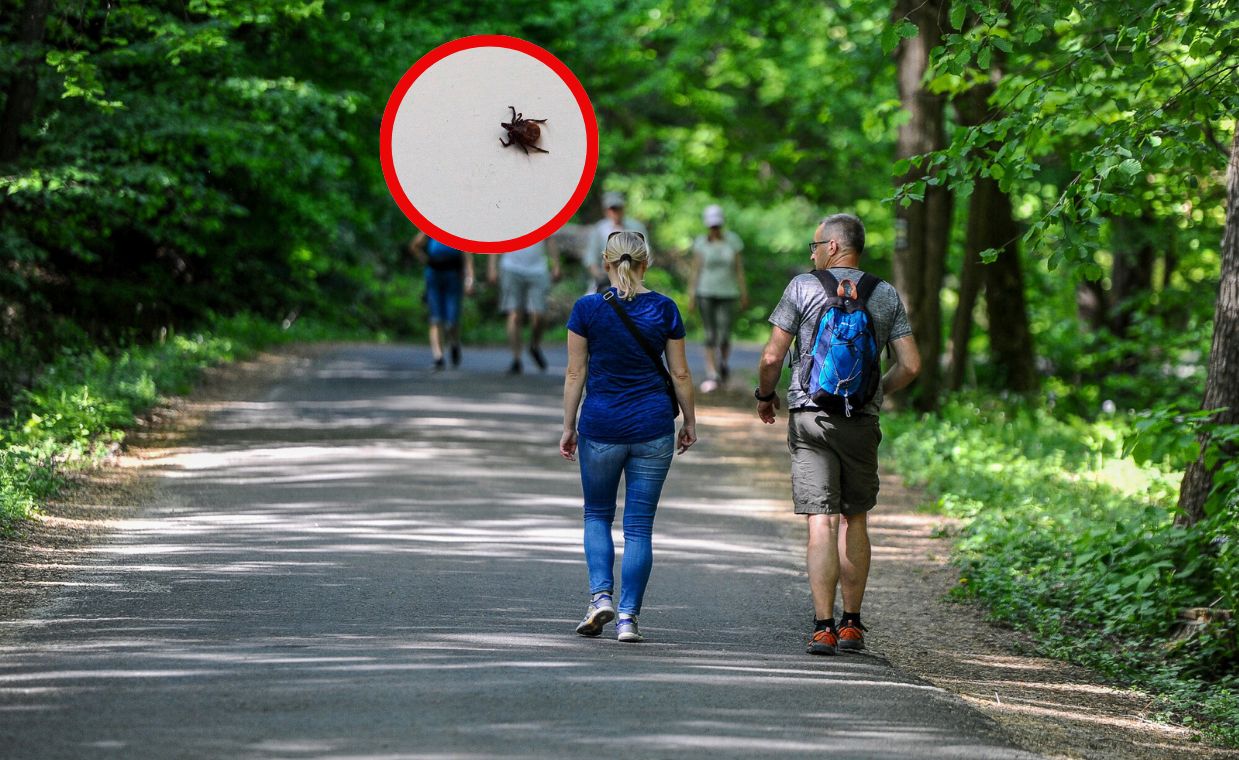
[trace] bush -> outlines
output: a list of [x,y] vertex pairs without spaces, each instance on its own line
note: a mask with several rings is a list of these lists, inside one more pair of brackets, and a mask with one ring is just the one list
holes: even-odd
[[[1194,634],[1174,637],[1182,610],[1193,608],[1235,609],[1239,559],[1239,514],[1233,498],[1204,523],[1185,529],[1174,525],[1179,476],[1164,462],[1137,462],[1123,446],[1137,433],[1135,420],[1111,417],[1089,422],[1073,417],[1059,419],[1043,406],[959,397],[946,404],[938,416],[895,415],[885,422],[900,473],[933,493],[935,508],[966,521],[954,557],[961,571],[959,595],[983,602],[996,619],[1035,633],[1044,653],[1093,666],[1110,675],[1152,688],[1164,697],[1167,714],[1187,722],[1207,718],[1216,737],[1239,741],[1239,647],[1234,619],[1218,619]],[[1183,713],[1183,705],[1198,705],[1196,715]]]
[[156,404],[162,397],[188,393],[204,368],[244,357],[265,346],[289,341],[341,337],[341,332],[302,321],[286,327],[245,315],[213,319],[210,329],[188,335],[169,335],[159,344],[129,347],[109,354],[99,350],[62,349],[58,358],[45,367],[30,387],[17,394],[11,419],[0,428],[0,531],[8,531],[19,521],[27,518],[62,485],[64,470],[88,466],[121,441],[137,415]]

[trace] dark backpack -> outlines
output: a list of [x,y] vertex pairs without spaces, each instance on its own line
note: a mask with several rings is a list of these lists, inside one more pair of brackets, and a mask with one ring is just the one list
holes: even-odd
[[874,398],[881,380],[880,354],[872,318],[867,309],[867,301],[882,280],[867,273],[863,274],[858,283],[845,279],[841,284],[829,270],[814,270],[814,274],[826,291],[827,297],[814,325],[812,348],[801,360],[801,381],[813,404],[829,413],[841,413],[850,417],[853,411],[859,411]]

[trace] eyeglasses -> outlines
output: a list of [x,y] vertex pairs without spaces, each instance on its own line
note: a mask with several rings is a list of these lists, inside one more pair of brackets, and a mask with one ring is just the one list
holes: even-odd
[[824,241],[818,241],[812,242],[808,244],[808,248],[811,256],[815,254],[816,249],[820,246],[826,245],[834,240],[826,240]]

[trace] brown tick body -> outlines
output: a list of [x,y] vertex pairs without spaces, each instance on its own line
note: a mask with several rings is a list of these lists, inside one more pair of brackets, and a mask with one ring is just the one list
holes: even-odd
[[509,142],[505,142],[500,138],[501,143],[505,148],[514,144],[518,146],[527,154],[532,150],[545,153],[550,152],[534,145],[539,140],[541,131],[538,125],[546,122],[546,119],[525,119],[521,113],[517,113],[513,106],[508,106],[512,111],[512,123],[500,123],[507,132]]

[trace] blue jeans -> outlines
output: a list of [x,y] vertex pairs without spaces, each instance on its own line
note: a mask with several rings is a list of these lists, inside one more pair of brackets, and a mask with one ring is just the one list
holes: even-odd
[[451,327],[459,324],[463,290],[463,274],[457,270],[435,270],[427,268],[425,273],[426,293],[430,322],[434,324],[441,324]]
[[614,547],[611,530],[617,506],[617,492],[621,472],[625,477],[626,485],[623,518],[624,550],[621,572],[621,590],[617,609],[619,613],[638,615],[652,566],[652,530],[657,504],[673,457],[675,436],[669,435],[634,445],[603,443],[581,438],[578,447],[584,498],[584,544],[591,594],[603,591],[611,592],[614,587]]

